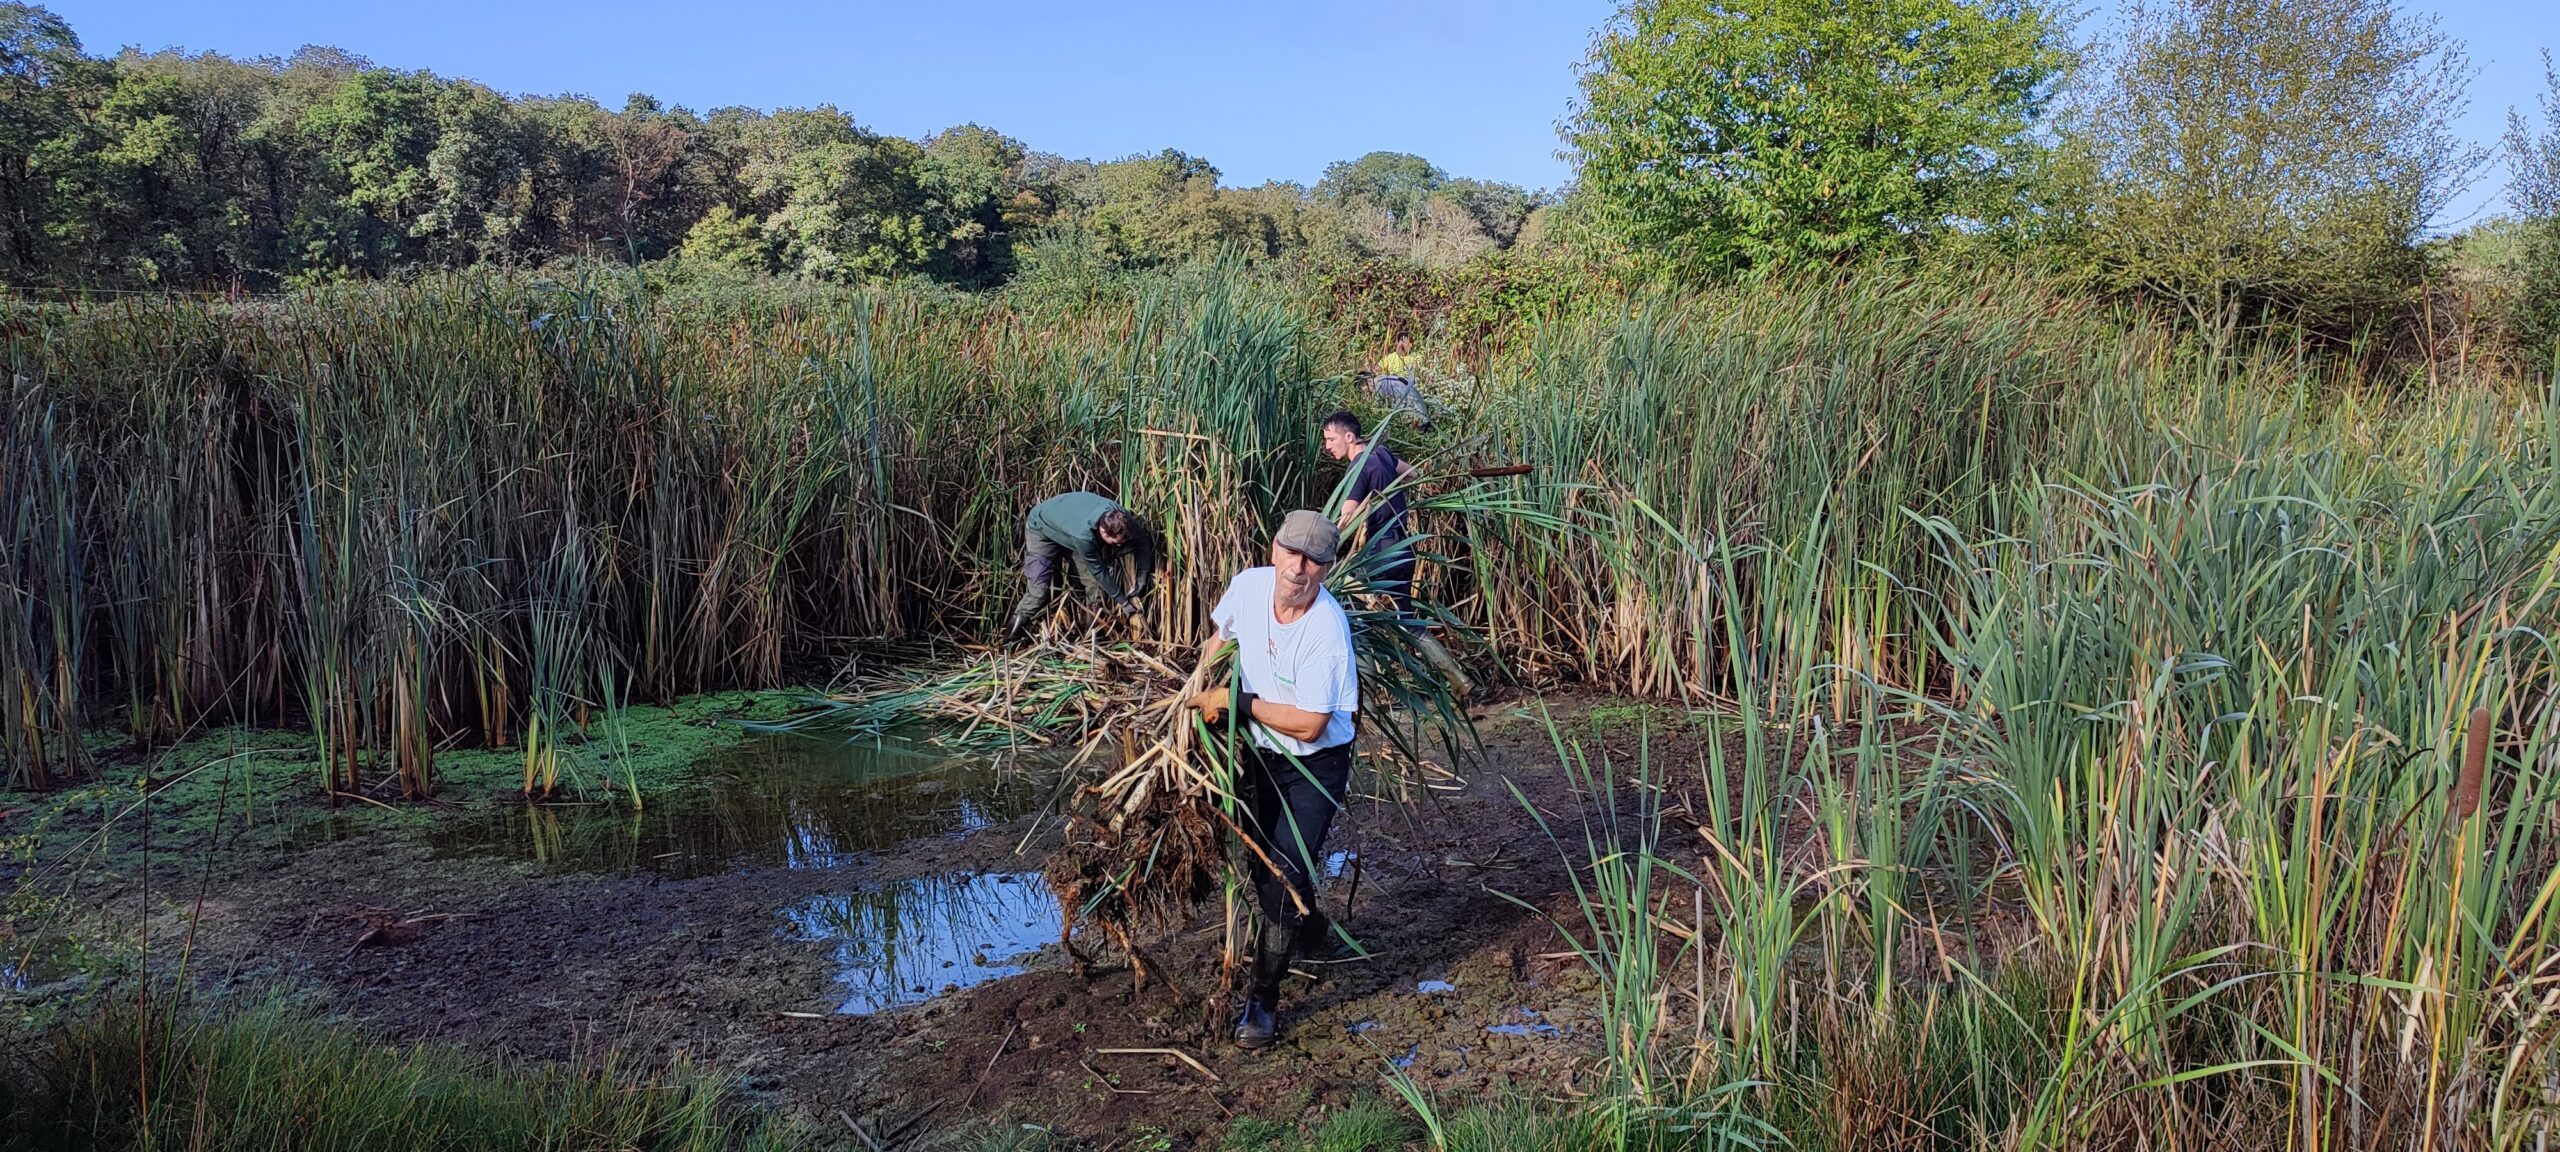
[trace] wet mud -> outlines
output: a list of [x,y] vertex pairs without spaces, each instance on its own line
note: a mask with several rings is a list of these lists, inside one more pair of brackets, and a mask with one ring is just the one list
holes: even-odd
[[1148,949],[1166,979],[1141,990],[1106,948],[1093,971],[1078,973],[1057,944],[1058,909],[1038,876],[1054,838],[1055,772],[1035,762],[954,761],[915,746],[753,740],[703,768],[700,784],[651,807],[475,805],[413,832],[306,838],[208,886],[196,930],[193,979],[236,989],[308,988],[394,1041],[434,1039],[526,1059],[690,1057],[738,1076],[752,1096],[813,1119],[918,1135],[1025,1121],[1093,1141],[1145,1130],[1181,1146],[1211,1146],[1233,1115],[1291,1120],[1323,1106],[1381,1095],[1391,1067],[1450,1101],[1573,1090],[1598,1045],[1594,987],[1549,917],[1578,925],[1562,852],[1521,806],[1523,794],[1566,829],[1579,805],[1538,722],[1495,708],[1484,723],[1485,757],[1453,780],[1389,790],[1364,770],[1330,844],[1323,902],[1366,954],[1300,964],[1284,996],[1282,1041],[1251,1054],[1226,1043],[1225,918],[1218,907]]

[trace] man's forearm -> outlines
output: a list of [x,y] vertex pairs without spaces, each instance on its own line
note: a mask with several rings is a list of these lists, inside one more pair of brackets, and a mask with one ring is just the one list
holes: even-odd
[[1310,712],[1293,706],[1256,697],[1251,700],[1251,719],[1290,738],[1304,742],[1312,742],[1321,736],[1330,719],[1329,713]]

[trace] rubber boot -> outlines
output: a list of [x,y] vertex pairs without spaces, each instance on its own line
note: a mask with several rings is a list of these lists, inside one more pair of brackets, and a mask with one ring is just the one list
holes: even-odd
[[1265,921],[1259,934],[1251,968],[1250,997],[1268,1006],[1276,1006],[1281,986],[1287,975],[1299,936],[1298,928]]
[[1250,969],[1250,982],[1235,1032],[1235,1042],[1240,1048],[1255,1049],[1267,1046],[1278,1038],[1277,1009],[1280,986],[1287,973],[1297,934],[1294,929],[1266,921],[1258,935]]

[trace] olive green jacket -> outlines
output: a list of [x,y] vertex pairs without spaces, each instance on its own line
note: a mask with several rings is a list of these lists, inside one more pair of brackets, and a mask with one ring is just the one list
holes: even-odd
[[[1150,590],[1155,568],[1154,550],[1148,532],[1142,531],[1125,545],[1116,547],[1100,540],[1095,524],[1105,512],[1121,507],[1114,501],[1093,493],[1078,491],[1055,496],[1036,504],[1029,514],[1027,528],[1072,553],[1084,578],[1112,604],[1126,607]],[[1135,584],[1124,592],[1118,577],[1118,561],[1123,554],[1136,558]]]

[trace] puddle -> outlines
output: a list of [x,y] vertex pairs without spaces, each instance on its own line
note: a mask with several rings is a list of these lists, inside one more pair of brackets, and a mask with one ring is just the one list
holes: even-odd
[[855,856],[926,836],[976,831],[1033,812],[1046,797],[1033,771],[1018,760],[1006,767],[890,738],[847,743],[839,739],[777,734],[758,737],[701,768],[694,785],[651,800],[640,812],[609,804],[511,804],[441,823],[428,836],[438,855],[496,855],[532,860],[551,871],[646,871],[680,879],[745,867],[833,868]]
[[0,993],[18,994],[60,991],[79,987],[87,982],[88,974],[74,967],[72,961],[55,950],[40,947],[31,949],[20,946],[0,955]]
[[1346,850],[1338,850],[1328,854],[1324,867],[1325,876],[1330,879],[1340,878],[1357,858],[1357,853]]
[[1541,1013],[1537,1010],[1520,1006],[1514,1012],[1526,1022],[1507,1023],[1488,1026],[1486,1030],[1489,1034],[1517,1037],[1555,1037],[1561,1035],[1561,1030],[1557,1025],[1543,1022]]
[[1418,980],[1415,987],[1415,993],[1424,995],[1450,994],[1455,992],[1454,985],[1447,981],[1434,979]]
[[1020,973],[1033,954],[1059,938],[1061,908],[1038,872],[922,877],[848,895],[818,897],[783,910],[798,938],[834,943],[839,982],[848,988],[838,1013],[864,1015],[926,1000],[949,991]]
[[309,818],[296,825],[286,838],[285,847],[297,851],[320,847],[353,838],[364,830],[351,813],[333,812],[323,815]]

